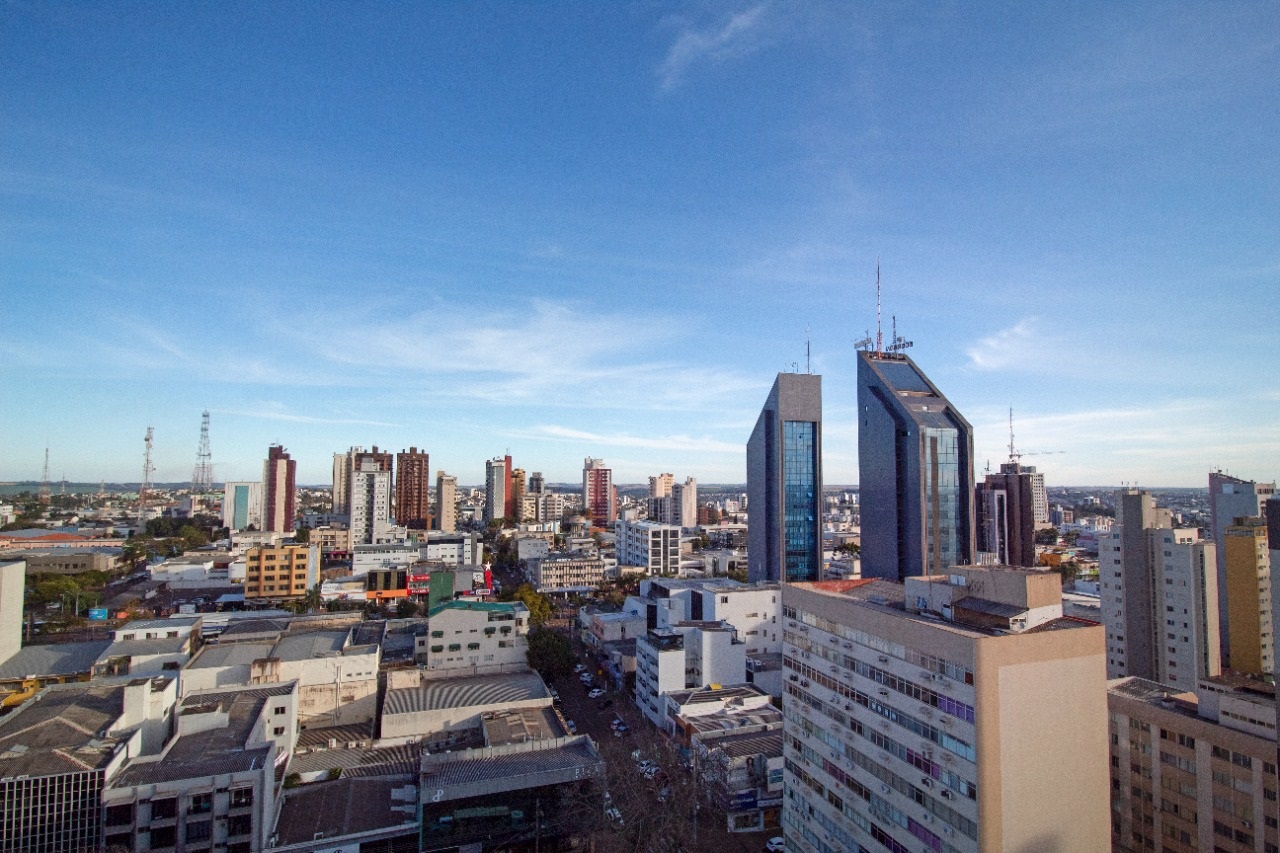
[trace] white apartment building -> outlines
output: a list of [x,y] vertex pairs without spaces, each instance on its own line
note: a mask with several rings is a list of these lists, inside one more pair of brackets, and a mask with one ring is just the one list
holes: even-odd
[[780,627],[781,595],[779,584],[767,582],[748,584],[726,578],[688,579],[649,578],[641,581],[639,601],[630,610],[653,605],[656,609],[655,624],[661,628],[685,621],[724,621],[734,628],[736,638],[744,644],[748,655],[782,652],[782,632]]
[[788,850],[806,853],[871,850],[920,851],[1096,851],[1111,850],[1103,629],[1094,623],[1061,617],[1059,581],[1052,574],[969,566],[951,568],[951,575],[908,579],[904,585],[874,579],[785,584],[783,588],[785,691],[783,702],[786,783],[782,824]]
[[351,499],[350,524],[352,544],[371,544],[384,538],[391,519],[392,473],[381,469],[375,460],[362,460],[357,469],[352,472],[350,485]]
[[419,539],[420,559],[431,562],[437,562],[449,565],[483,565],[483,546],[479,535],[475,533],[449,533],[434,531],[428,533],[425,542]]
[[352,575],[366,575],[371,569],[386,568],[406,568],[421,559],[420,546],[412,543],[401,543],[397,544],[354,545],[352,549]]
[[709,622],[685,622],[669,627],[655,628],[637,637],[636,650],[636,701],[640,709],[653,724],[669,734],[673,729],[673,724],[666,714],[665,694],[686,689],[740,683],[745,680],[745,645],[736,639],[734,629],[725,623]]
[[678,575],[680,566],[680,526],[647,521],[627,521],[619,520],[614,527],[616,554],[620,565],[644,567],[650,575]]
[[428,615],[427,633],[416,637],[416,656],[426,664],[424,677],[467,676],[528,671],[528,608],[521,602],[494,602],[467,600],[453,600],[434,607]]
[[554,552],[545,557],[527,559],[526,575],[537,591],[547,593],[582,592],[595,589],[603,583],[610,569],[610,561],[595,554]]

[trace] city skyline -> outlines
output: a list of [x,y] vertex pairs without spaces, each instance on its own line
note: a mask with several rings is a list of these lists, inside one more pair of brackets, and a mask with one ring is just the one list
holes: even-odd
[[145,429],[155,426],[154,482],[188,481],[195,466],[201,413],[208,408],[214,480],[256,481],[269,444],[287,446],[302,484],[328,483],[332,456],[354,445],[421,449],[462,484],[483,483],[485,460],[504,453],[555,483],[574,483],[585,456],[605,458],[620,484],[677,469],[705,484],[746,482],[746,438],[778,370],[811,368],[824,382],[824,482],[857,483],[856,340],[876,332],[875,264],[883,267],[883,333],[912,339],[911,356],[973,424],[975,472],[1008,458],[1008,409],[1014,409],[1015,442],[1052,485],[1201,487],[1213,468],[1268,483],[1280,475],[1280,381],[1259,367],[1280,320],[1280,182],[1274,5],[966,9],[907,6],[857,8],[763,2],[710,5],[323,7],[6,6],[0,55],[0,261],[0,481],[40,480],[47,445],[51,479],[139,481]]

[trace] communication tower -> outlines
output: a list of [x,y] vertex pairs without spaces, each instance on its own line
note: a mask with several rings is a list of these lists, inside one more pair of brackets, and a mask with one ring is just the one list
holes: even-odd
[[196,494],[206,494],[212,490],[213,482],[213,474],[209,436],[210,414],[206,409],[202,414],[202,419],[197,457],[192,479],[192,492]]
[[144,467],[142,480],[139,491],[138,510],[140,527],[145,527],[146,519],[145,514],[146,502],[151,484],[151,476],[154,470],[151,457],[154,429],[149,425],[145,435]]
[[41,485],[39,491],[39,501],[46,504],[50,502],[49,457],[49,449],[46,445],[44,462],[41,481]]

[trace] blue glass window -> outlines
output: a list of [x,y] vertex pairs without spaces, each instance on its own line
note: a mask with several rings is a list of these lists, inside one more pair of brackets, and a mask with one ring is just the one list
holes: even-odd
[[815,581],[820,579],[820,565],[818,531],[819,520],[816,514],[817,446],[815,422],[785,421],[783,425],[783,506],[785,563],[785,581]]

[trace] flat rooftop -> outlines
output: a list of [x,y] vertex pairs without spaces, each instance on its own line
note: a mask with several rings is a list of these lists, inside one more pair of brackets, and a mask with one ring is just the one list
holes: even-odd
[[417,836],[418,791],[412,776],[406,779],[370,778],[341,778],[334,781],[300,786],[284,792],[278,820],[275,827],[279,846],[313,842],[318,838],[330,838],[385,829],[390,836],[400,832]]
[[135,679],[128,682],[119,681],[109,684],[69,684],[49,687],[0,720],[0,779],[22,776],[40,777],[82,772],[104,767],[112,760],[123,738],[108,735],[108,730],[123,715],[126,684],[147,683],[152,679]]
[[93,666],[112,644],[112,640],[100,640],[75,643],[25,646],[0,665],[0,681],[22,680],[29,677],[66,676],[91,672]]
[[550,700],[550,696],[540,676],[533,672],[420,680],[417,686],[386,690],[383,715],[461,708],[481,708],[493,705]]

